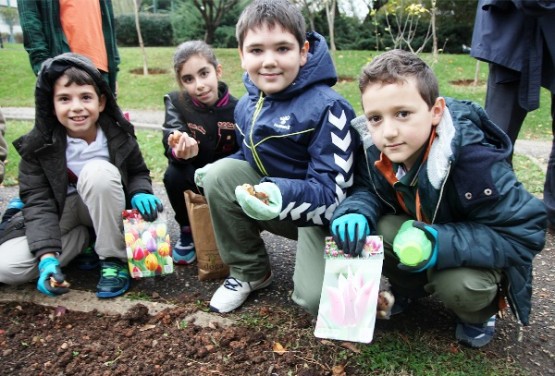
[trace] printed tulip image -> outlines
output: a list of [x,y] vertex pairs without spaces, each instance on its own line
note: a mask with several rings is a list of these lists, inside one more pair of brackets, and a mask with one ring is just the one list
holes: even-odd
[[150,253],[145,259],[145,265],[148,270],[152,271],[156,271],[159,266],[158,260],[156,256],[157,255]]
[[342,252],[338,252],[335,244],[331,238],[326,239],[326,261],[323,286],[316,325],[314,333],[316,337],[367,343],[372,341],[376,316],[379,288],[383,258],[383,242],[380,236],[371,236],[367,239],[364,251],[368,257],[346,257]]
[[160,215],[154,222],[148,222],[144,220],[138,211],[134,210],[126,210],[122,213],[129,270],[133,278],[150,277],[173,273],[173,262],[171,256],[170,238],[167,231],[167,227],[164,216]]
[[170,252],[170,246],[168,242],[161,242],[158,247],[158,254],[163,257],[169,256]]
[[144,248],[138,247],[133,251],[133,259],[137,261],[143,260],[146,256],[148,252],[145,252]]
[[378,291],[378,288],[372,280],[365,282],[363,278],[362,269],[358,269],[355,275],[349,266],[346,275],[342,274],[338,275],[337,287],[326,286],[324,294],[326,293],[330,302],[330,320],[335,324],[344,327],[351,327],[360,323],[368,318],[369,304],[376,304]]

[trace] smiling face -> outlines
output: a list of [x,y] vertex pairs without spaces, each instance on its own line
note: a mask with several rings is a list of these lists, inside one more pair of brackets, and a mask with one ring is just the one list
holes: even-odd
[[183,64],[179,72],[180,83],[185,91],[193,98],[208,106],[214,105],[218,99],[218,81],[221,77],[222,73],[222,68],[220,64],[215,67],[201,55],[193,55]]
[[394,83],[374,83],[367,85],[362,94],[362,102],[369,132],[375,145],[394,163],[403,164],[407,170],[410,170],[427,144],[433,127],[439,124],[445,107],[445,100],[439,96],[430,110],[418,91],[415,78],[409,77],[406,82]]
[[54,98],[54,109],[57,119],[66,128],[68,136],[82,139],[90,143],[96,139],[97,123],[100,113],[105,109],[106,99],[104,95],[99,97],[93,85],[79,85],[75,83],[66,86],[69,80],[67,76],[63,75],[55,82],[53,94]]
[[271,28],[265,22],[261,27],[248,30],[244,39],[243,46],[240,50],[240,55],[242,63],[242,68],[246,70],[252,82],[263,92],[268,95],[280,92],[287,88],[296,78],[301,67],[305,65],[307,60],[308,47],[308,41],[301,47],[293,34],[287,31],[281,26],[277,24]]

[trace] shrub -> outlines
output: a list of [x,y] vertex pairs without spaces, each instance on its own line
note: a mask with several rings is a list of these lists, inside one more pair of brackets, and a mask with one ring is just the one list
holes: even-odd
[[[173,35],[170,15],[164,14],[160,14],[140,13],[139,16],[142,38],[145,46],[173,46]],[[116,15],[116,28],[117,42],[119,46],[129,46],[134,47],[139,45],[135,22],[135,16],[131,14]]]

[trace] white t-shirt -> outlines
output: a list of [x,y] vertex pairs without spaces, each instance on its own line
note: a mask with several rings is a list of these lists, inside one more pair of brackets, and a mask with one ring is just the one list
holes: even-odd
[[[106,136],[99,126],[97,130],[96,140],[89,144],[85,140],[68,136],[67,137],[67,145],[66,152],[67,168],[72,171],[74,175],[78,178],[85,164],[92,160],[101,160],[110,161],[108,146]],[[76,191],[75,185],[70,182],[67,193],[70,194]]]

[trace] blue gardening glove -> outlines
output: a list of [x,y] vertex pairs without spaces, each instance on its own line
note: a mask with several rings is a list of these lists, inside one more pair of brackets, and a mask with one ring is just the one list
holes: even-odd
[[163,212],[163,206],[161,201],[155,195],[147,193],[138,193],[133,196],[131,200],[131,204],[134,209],[137,209],[145,220],[151,222],[156,220],[158,212]]
[[194,181],[198,188],[199,187],[204,187],[203,182],[205,176],[208,171],[212,166],[212,163],[207,164],[201,168],[196,169],[194,175]]
[[251,194],[248,189],[249,185],[247,184],[236,187],[235,192],[236,197],[239,204],[245,213],[250,217],[257,220],[270,220],[276,218],[280,213],[282,206],[282,196],[278,187],[275,183],[267,182],[263,182],[253,187],[255,192],[265,195],[267,199],[267,203]]
[[39,269],[39,278],[37,282],[37,288],[40,292],[49,296],[55,296],[67,293],[69,290],[67,282],[65,282],[65,276],[62,274],[60,265],[57,259],[53,257],[46,257],[40,260],[38,267]]
[[361,214],[352,213],[350,214],[346,214],[335,219],[331,225],[331,231],[335,242],[340,249],[345,253],[355,257],[360,255],[365,245],[366,237],[370,235],[370,230],[368,222],[365,216]]
[[399,269],[411,272],[421,272],[435,266],[437,262],[438,246],[438,233],[434,228],[422,222],[410,220],[404,223],[393,241],[393,250],[400,259]]

